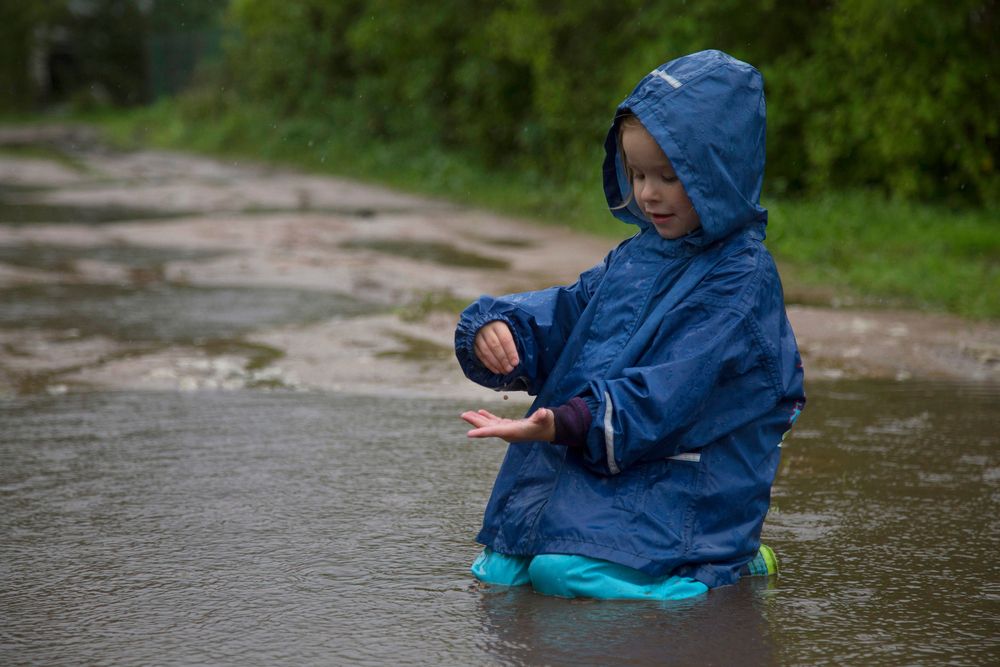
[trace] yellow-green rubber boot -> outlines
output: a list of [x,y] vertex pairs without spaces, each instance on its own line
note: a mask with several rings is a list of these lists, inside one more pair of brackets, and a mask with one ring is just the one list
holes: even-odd
[[778,562],[774,551],[766,545],[761,544],[757,554],[744,568],[742,572],[742,576],[766,576],[773,575],[778,573]]

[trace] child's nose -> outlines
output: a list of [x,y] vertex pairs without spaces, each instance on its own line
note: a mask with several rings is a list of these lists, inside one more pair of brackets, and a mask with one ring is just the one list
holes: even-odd
[[638,194],[639,198],[646,202],[659,200],[659,198],[657,189],[653,183],[650,183],[648,180],[642,183],[640,190]]

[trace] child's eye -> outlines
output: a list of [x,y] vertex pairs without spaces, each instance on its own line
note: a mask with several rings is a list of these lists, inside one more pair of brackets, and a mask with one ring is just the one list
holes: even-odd
[[671,175],[662,175],[662,180],[666,183],[673,183],[678,181],[678,177],[675,175],[669,176]]

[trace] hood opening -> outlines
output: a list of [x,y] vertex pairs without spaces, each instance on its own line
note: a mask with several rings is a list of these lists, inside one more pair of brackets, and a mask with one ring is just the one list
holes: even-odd
[[687,236],[664,242],[699,247],[745,229],[759,229],[762,236],[768,214],[759,202],[764,173],[766,114],[762,77],[756,69],[719,51],[703,51],[667,62],[642,79],[633,91],[619,106],[605,142],[604,188],[609,207],[615,216],[626,223],[649,227],[634,199],[622,208],[632,189],[620,154],[619,131],[622,116],[628,113],[636,116],[666,154],[699,215],[702,227]]

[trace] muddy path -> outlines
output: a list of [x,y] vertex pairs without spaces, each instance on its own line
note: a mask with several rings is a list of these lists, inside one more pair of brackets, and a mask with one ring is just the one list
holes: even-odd
[[[298,173],[278,168],[157,151],[115,152],[86,127],[0,127],[0,395],[103,389],[236,389],[248,387],[334,390],[365,394],[500,400],[500,396],[464,381],[451,352],[456,312],[479,294],[519,291],[567,282],[602,258],[615,241],[521,221],[341,179]],[[811,381],[858,377],[906,379],[947,378],[1000,382],[1000,325],[905,311],[841,309],[796,304],[796,287],[789,284],[790,313]]]

